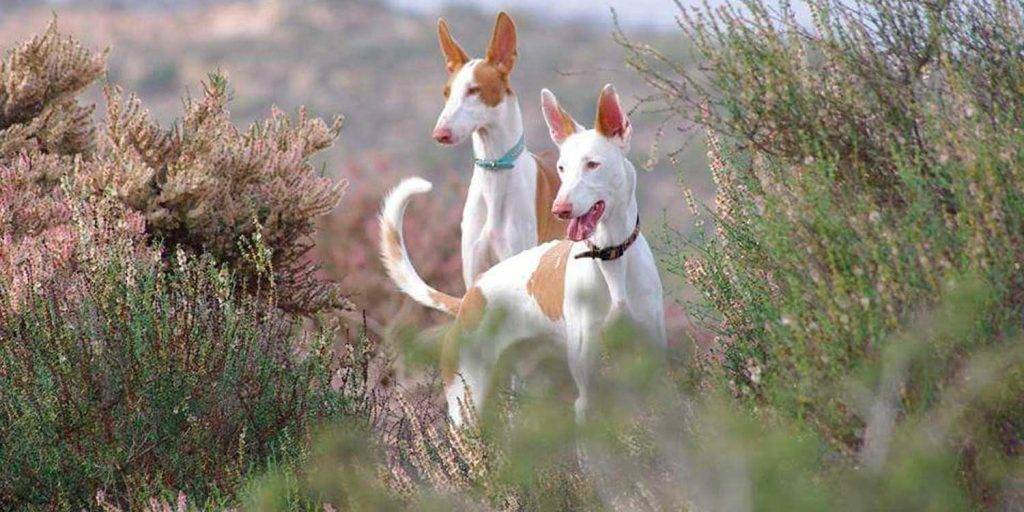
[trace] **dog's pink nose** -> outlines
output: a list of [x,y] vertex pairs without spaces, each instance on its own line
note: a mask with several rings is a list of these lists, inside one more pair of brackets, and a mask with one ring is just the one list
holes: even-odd
[[557,217],[561,219],[566,220],[571,217],[573,208],[571,203],[562,201],[564,202],[555,202],[552,208],[552,213]]
[[453,135],[451,129],[447,128],[435,128],[433,132],[433,138],[438,142],[444,144],[451,144],[453,141]]

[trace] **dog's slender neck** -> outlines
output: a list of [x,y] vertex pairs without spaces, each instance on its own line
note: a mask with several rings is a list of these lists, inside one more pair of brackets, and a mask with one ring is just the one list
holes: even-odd
[[636,199],[636,173],[628,159],[623,156],[623,164],[627,169],[627,190],[623,192],[625,201],[606,204],[605,213],[599,221],[593,234],[588,240],[593,244],[601,248],[615,246],[623,243],[629,238],[636,226],[638,215],[638,207]]
[[496,108],[501,109],[495,121],[473,132],[472,139],[474,155],[476,159],[485,160],[494,160],[502,157],[518,143],[523,134],[523,125],[522,116],[518,100],[511,92]]

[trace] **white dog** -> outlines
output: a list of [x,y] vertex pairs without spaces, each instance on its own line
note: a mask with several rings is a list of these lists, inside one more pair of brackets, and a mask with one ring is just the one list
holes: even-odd
[[464,282],[467,290],[483,272],[498,262],[545,241],[562,238],[565,224],[549,214],[549,208],[560,184],[549,155],[534,156],[526,151],[522,116],[517,98],[510,85],[509,79],[517,58],[515,25],[507,14],[500,12],[484,59],[471,59],[452,37],[444,19],[439,20],[439,38],[449,76],[445,91],[446,102],[433,131],[433,137],[441,144],[456,145],[472,137],[475,163],[461,222],[461,250]]
[[600,338],[607,324],[621,315],[629,318],[661,348],[666,345],[661,284],[652,252],[639,230],[635,167],[625,158],[632,130],[612,85],[606,86],[600,96],[595,130],[585,130],[561,109],[551,91],[542,92],[543,109],[553,141],[561,148],[557,169],[563,180],[552,210],[557,215],[571,219],[567,229],[570,240],[550,242],[515,255],[491,268],[459,299],[430,288],[411,266],[402,236],[403,213],[411,196],[429,191],[432,184],[420,178],[405,179],[385,198],[380,221],[382,232],[382,258],[389,276],[403,291],[422,304],[456,316],[456,327],[447,341],[441,363],[450,417],[457,425],[462,422],[460,405],[468,388],[479,407],[487,395],[495,365],[503,352],[522,340],[548,338],[564,344],[578,393],[575,405],[577,420],[583,421],[587,407],[589,383]]

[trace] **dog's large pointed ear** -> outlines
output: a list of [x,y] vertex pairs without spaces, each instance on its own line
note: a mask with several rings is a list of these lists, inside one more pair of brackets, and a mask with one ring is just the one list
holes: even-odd
[[570,136],[583,129],[570,115],[561,108],[554,94],[549,89],[542,89],[541,100],[544,117],[549,128],[550,135],[554,143],[559,146]]
[[632,133],[632,126],[622,107],[618,96],[613,85],[608,84],[603,88],[598,101],[595,128],[600,134],[611,140],[624,150],[628,150]]
[[504,74],[510,74],[515,65],[517,58],[517,44],[516,27],[510,16],[504,12],[500,12],[497,17],[493,33],[486,54],[486,61],[493,65]]
[[438,33],[441,50],[445,58],[446,64],[446,68],[449,74],[453,73],[470,60],[468,55],[451,35],[449,28],[445,20],[442,17],[438,22]]

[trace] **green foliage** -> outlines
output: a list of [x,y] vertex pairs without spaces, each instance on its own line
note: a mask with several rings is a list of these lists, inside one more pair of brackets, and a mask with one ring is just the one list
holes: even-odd
[[[915,335],[929,340],[914,350],[921,353],[889,376],[875,375],[894,389],[893,421],[929,411],[960,385],[970,357],[991,350],[1013,350],[1024,308],[1020,263],[1024,258],[1024,145],[1024,56],[1018,50],[1024,31],[1024,11],[1019,3],[1002,1],[892,2],[881,0],[850,6],[828,1],[810,1],[814,29],[800,25],[787,3],[779,11],[758,0],[750,0],[735,8],[684,11],[683,29],[703,65],[701,73],[681,67],[647,47],[625,41],[635,68],[658,90],[661,107],[708,128],[709,161],[718,190],[714,207],[715,235],[697,237],[694,251],[680,248],[675,266],[703,293],[705,301],[691,309],[718,335],[715,353],[705,360],[710,375],[763,417],[805,422],[843,455],[864,460],[875,446],[871,409],[844,389],[851,376],[876,371],[888,353],[908,350]],[[1023,402],[1018,397],[988,408],[937,457],[960,453],[962,485],[980,502],[990,504],[1004,475],[978,473],[976,449],[1001,462],[1019,456]],[[968,280],[984,290],[967,316],[955,308],[926,313],[949,293],[950,283]],[[1002,435],[981,435],[972,428],[990,425],[993,416],[1002,418]]]
[[[695,395],[679,376],[686,368],[665,365],[664,353],[649,350],[627,325],[612,329],[602,347],[602,363],[592,419],[577,427],[568,404],[538,392],[530,379],[514,400],[491,401],[495,421],[474,419],[461,429],[422,423],[422,409],[403,406],[403,419],[413,425],[402,440],[383,451],[364,443],[365,431],[348,425],[322,434],[314,460],[301,474],[277,472],[263,480],[252,506],[260,510],[393,510],[532,510],[914,510],[953,511],[1014,503],[1011,493],[1024,465],[981,447],[993,447],[984,431],[993,427],[989,414],[1020,398],[1023,391],[1024,344],[1018,337],[997,348],[980,350],[962,358],[963,372],[925,408],[901,411],[900,389],[892,381],[914,386],[925,377],[920,370],[936,359],[930,350],[951,332],[960,333],[963,319],[976,317],[985,307],[987,292],[970,281],[950,291],[925,328],[915,324],[899,331],[902,343],[844,379],[848,393],[864,403],[873,437],[857,465],[839,457],[813,424],[788,417],[764,422],[764,417],[737,407],[734,399],[717,391]],[[964,485],[966,459],[984,468],[986,477],[1002,485],[979,501],[973,488]],[[971,438],[979,454],[965,458],[962,439]]]
[[197,499],[232,490],[243,477],[271,457],[297,456],[312,425],[337,416],[346,404],[330,384],[334,361],[330,332],[302,335],[295,322],[268,305],[239,294],[229,273],[205,260],[189,260],[179,253],[179,260],[171,270],[130,257],[109,257],[91,267],[72,295],[60,283],[41,289],[19,308],[2,307],[0,315],[0,400],[3,404],[0,420],[0,459],[6,461],[0,473],[0,500],[4,507],[25,506],[76,508],[89,506],[96,491],[102,489],[112,502],[131,499],[137,489],[178,489]]

